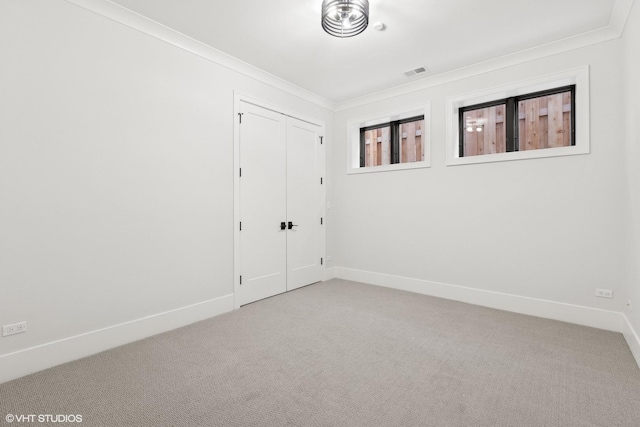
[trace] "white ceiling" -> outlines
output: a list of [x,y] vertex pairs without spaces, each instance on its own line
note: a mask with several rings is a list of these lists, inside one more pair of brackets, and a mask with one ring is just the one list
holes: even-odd
[[[334,102],[340,102],[413,81],[552,42],[607,27],[611,21],[615,0],[370,0],[370,27],[363,33],[350,39],[338,39],[325,34],[320,25],[321,0],[110,0],[113,2]],[[431,72],[409,78],[404,76],[404,71],[425,66]],[[373,30],[374,22],[383,22],[387,28],[383,33]]]

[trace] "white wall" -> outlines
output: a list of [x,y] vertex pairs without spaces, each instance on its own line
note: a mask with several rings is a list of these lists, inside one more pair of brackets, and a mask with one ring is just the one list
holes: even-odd
[[27,320],[28,333],[0,339],[0,375],[14,369],[2,355],[233,294],[233,90],[324,121],[330,135],[334,113],[63,0],[0,1],[0,309],[0,325]]
[[[638,79],[640,75],[640,59],[637,54],[640,46],[640,6],[636,1],[627,22],[623,38],[624,68],[626,128],[626,160],[630,207],[630,230],[627,237],[629,261],[629,282],[628,297],[632,304],[626,308],[626,315],[636,333],[640,333],[640,127],[640,107],[637,103],[640,99],[640,85]],[[630,333],[627,338],[640,363],[640,344],[637,337],[632,337]]]
[[[621,67],[621,41],[615,40],[487,73],[339,112],[336,116],[333,160],[335,193],[331,215],[334,227],[330,229],[332,264],[337,269],[353,269],[545,300],[620,313],[626,300],[625,274],[626,193],[624,184],[624,135],[621,100],[624,94]],[[587,155],[445,167],[445,101],[447,97],[482,90],[512,82],[535,78],[589,64],[591,75],[591,153]],[[432,168],[426,169],[352,175],[347,175],[347,121],[420,104],[431,101],[432,121]],[[616,296],[611,300],[594,297],[595,288],[613,289]]]

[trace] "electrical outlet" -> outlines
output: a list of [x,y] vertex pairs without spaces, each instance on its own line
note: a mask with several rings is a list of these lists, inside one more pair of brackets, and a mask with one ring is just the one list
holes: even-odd
[[21,322],[13,324],[7,325],[2,326],[2,336],[8,336],[26,332],[27,330],[27,325],[26,320],[25,322]]
[[608,298],[613,298],[613,291],[611,290],[600,289],[596,289],[595,294],[597,297]]

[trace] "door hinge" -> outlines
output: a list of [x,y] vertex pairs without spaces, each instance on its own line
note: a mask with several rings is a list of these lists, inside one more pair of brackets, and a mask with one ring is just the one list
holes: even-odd
[[323,258],[321,258],[321,265],[323,265]]
[[241,178],[242,174],[242,168],[239,168],[239,175]]
[[321,176],[320,182],[321,186],[323,183],[323,179]]
[[242,277],[240,274],[240,285],[242,285]]
[[242,228],[242,222],[240,222],[239,225],[239,229],[241,232]]
[[323,136],[320,136],[320,142],[322,146],[323,143]]
[[239,122],[241,125],[242,121],[242,117],[244,113],[238,113],[239,118]]
[[323,219],[321,216],[321,225],[323,225]]

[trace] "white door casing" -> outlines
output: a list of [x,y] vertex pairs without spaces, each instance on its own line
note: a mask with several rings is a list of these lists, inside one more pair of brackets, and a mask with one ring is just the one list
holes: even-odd
[[[297,119],[268,105],[236,94],[235,111],[238,117],[235,128],[235,163],[237,174],[234,180],[234,218],[237,225],[234,236],[235,309],[245,304],[319,281],[324,278],[325,214],[325,200],[323,126],[306,120]],[[282,221],[287,225],[286,230],[281,230]]]

